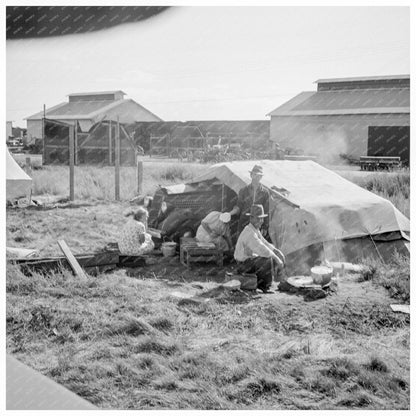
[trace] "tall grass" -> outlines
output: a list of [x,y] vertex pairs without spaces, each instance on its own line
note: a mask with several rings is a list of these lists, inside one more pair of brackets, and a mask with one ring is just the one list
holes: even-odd
[[366,260],[366,267],[362,273],[361,278],[363,280],[370,280],[384,287],[388,290],[391,297],[406,303],[410,303],[410,258],[403,256],[396,252],[391,262],[387,265],[379,260],[369,259]]
[[392,173],[380,173],[363,176],[359,176],[355,175],[350,178],[349,179],[356,184],[388,200],[407,217],[410,218],[410,170],[400,172]]
[[[410,174],[408,170],[394,173],[380,173],[369,175],[342,175],[356,184],[388,200],[406,216],[410,219]],[[195,163],[165,162],[145,162],[143,172],[143,194],[153,195],[159,185],[165,186],[183,182],[190,181],[204,170],[208,166]],[[75,198],[89,200],[114,200],[115,190],[115,175],[113,167],[76,166],[75,171]],[[33,195],[56,195],[69,196],[69,168],[65,166],[46,166],[42,169],[31,172],[33,180]],[[120,167],[120,196],[122,200],[128,200],[137,195],[137,175],[135,167]]]
[[[108,200],[114,200],[115,190],[115,171],[113,167],[75,166],[75,199]],[[145,163],[143,171],[143,194],[152,195],[157,189],[159,185],[165,186],[176,183],[190,180],[201,172],[201,165],[180,163]],[[33,179],[33,186],[32,191],[33,195],[50,195],[69,196],[69,168],[65,166],[46,166],[42,169],[34,170],[30,173]],[[135,167],[120,167],[120,196],[122,200],[128,200],[137,195],[137,172]]]

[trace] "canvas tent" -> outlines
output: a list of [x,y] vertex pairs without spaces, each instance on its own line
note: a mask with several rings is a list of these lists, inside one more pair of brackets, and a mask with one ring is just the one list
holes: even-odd
[[6,148],[6,199],[11,200],[16,199],[20,197],[28,197],[30,194],[32,184],[32,180],[21,168],[11,155]]
[[[274,244],[282,250],[293,264],[307,263],[308,268],[318,256],[324,255],[330,261],[358,261],[360,257],[369,255],[378,256],[386,260],[397,249],[406,255],[410,238],[410,221],[388,201],[356,185],[333,172],[312,161],[247,161],[216,164],[191,182],[194,187],[199,183],[212,183],[218,181],[238,195],[240,189],[251,182],[250,171],[255,163],[263,166],[264,174],[262,182],[271,192],[269,233]],[[179,186],[167,192],[181,192]]]

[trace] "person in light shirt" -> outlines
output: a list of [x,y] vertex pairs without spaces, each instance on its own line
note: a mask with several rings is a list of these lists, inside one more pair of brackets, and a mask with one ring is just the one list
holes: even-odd
[[231,218],[230,214],[226,212],[222,213],[218,211],[212,211],[202,220],[200,225],[197,230],[196,239],[201,242],[214,243],[219,250],[228,251],[232,249],[232,244],[229,223]]
[[118,240],[118,245],[120,254],[128,256],[138,256],[149,253],[154,249],[154,244],[151,236],[147,231],[148,211],[143,207],[139,207],[137,210],[131,209],[124,214],[128,219],[127,221],[121,230]]
[[234,254],[234,257],[238,265],[237,269],[238,273],[252,273],[257,275],[257,288],[261,290],[265,293],[269,293],[273,278],[273,273],[272,269],[275,262],[278,270],[282,270],[284,266],[285,260],[283,253],[266,240],[261,233],[260,229],[267,214],[264,214],[263,206],[258,204],[253,204],[250,211],[247,215],[250,216],[250,222],[245,227],[238,238]]

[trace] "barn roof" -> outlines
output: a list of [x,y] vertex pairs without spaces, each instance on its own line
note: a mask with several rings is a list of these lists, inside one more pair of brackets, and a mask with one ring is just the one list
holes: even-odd
[[376,76],[357,77],[339,78],[319,79],[314,83],[324,83],[345,82],[368,81],[393,80],[397,80],[400,79],[405,80],[410,78],[409,74],[404,74],[400,75]]
[[400,88],[382,89],[357,89],[310,92],[303,92],[299,94],[292,99],[280,106],[267,115],[271,116],[319,115],[372,114],[399,113],[410,113],[410,92],[409,88]]
[[[141,108],[159,120],[162,121],[161,119],[149,110],[131,99],[120,99],[118,100],[101,100],[87,101],[65,102],[57,105],[46,110],[46,118],[53,120],[67,119],[74,120],[90,120],[105,113],[107,111],[116,107],[130,103]],[[43,110],[25,119],[29,120],[39,120],[43,118]]]
[[118,93],[124,95],[126,95],[126,93],[121,90],[112,90],[110,91],[104,91],[92,92],[88,92],[72,93],[68,95],[68,97],[87,96],[95,95],[96,96],[112,94],[116,94]]
[[[128,100],[103,100],[101,101],[90,101],[68,102],[64,102],[57,105],[46,110],[46,118],[65,118],[88,119],[92,118],[102,112],[115,107],[127,101]],[[27,120],[37,120],[43,118],[43,110],[27,118]]]

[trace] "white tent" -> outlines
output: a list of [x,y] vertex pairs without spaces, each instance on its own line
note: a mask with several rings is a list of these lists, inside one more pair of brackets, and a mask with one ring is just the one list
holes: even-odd
[[293,254],[293,263],[300,262],[307,256],[306,252],[318,244],[324,249],[326,258],[335,261],[355,261],[361,256],[367,256],[372,252],[385,259],[391,256],[395,250],[407,252],[410,232],[410,222],[391,202],[360,187],[312,161],[263,161],[226,162],[216,164],[194,179],[195,183],[216,179],[237,193],[244,186],[250,183],[250,171],[255,163],[263,166],[264,174],[262,182],[271,192],[269,233],[274,244],[280,248],[287,255]]
[[8,149],[6,149],[6,200],[12,200],[21,197],[29,197],[32,184],[32,179],[26,174],[9,153]]

